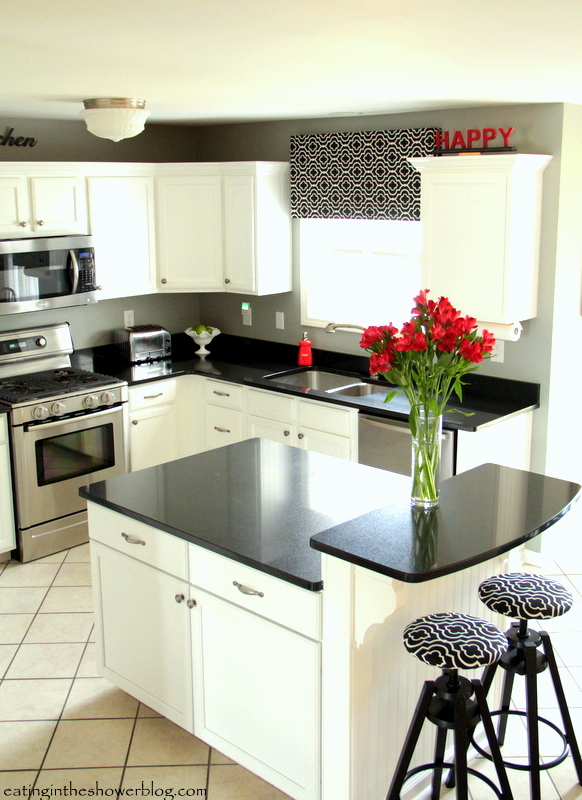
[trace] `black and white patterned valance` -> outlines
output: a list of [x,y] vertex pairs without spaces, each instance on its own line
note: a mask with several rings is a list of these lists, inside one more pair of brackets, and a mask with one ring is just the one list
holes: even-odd
[[435,147],[435,128],[347,132],[291,136],[290,152],[291,188],[291,216],[303,218],[383,219],[416,221],[420,219],[420,174],[407,162],[406,158],[433,155]]

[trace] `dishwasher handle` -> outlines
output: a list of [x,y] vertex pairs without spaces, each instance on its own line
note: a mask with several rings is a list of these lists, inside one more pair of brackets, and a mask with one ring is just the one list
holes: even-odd
[[[384,431],[388,430],[398,434],[411,435],[410,426],[409,428],[408,422],[403,422],[396,420],[389,420],[363,414],[359,414],[359,422],[369,427],[375,427]],[[442,430],[442,440],[449,439],[452,435],[452,431]]]

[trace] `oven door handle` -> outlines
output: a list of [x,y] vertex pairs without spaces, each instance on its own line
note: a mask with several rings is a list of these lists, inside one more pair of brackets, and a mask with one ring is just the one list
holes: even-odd
[[102,410],[94,411],[87,414],[73,417],[70,416],[51,421],[43,421],[24,423],[23,428],[24,432],[56,429],[60,427],[70,427],[76,422],[86,422],[94,418],[97,421],[116,413],[120,412],[120,405],[115,405]]
[[78,290],[79,276],[79,270],[77,258],[75,250],[70,249],[69,252],[69,257],[71,266],[72,280],[72,284],[71,293],[76,294]]

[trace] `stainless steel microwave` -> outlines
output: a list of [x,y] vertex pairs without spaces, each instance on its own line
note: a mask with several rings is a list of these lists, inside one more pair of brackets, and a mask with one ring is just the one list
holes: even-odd
[[92,236],[57,236],[48,238],[0,240],[0,314],[7,314],[97,303],[97,291],[95,267],[95,257]]

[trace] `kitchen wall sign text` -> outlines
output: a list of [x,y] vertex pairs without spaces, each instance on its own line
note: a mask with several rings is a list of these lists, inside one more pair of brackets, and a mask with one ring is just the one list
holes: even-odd
[[438,149],[452,149],[457,148],[470,149],[477,145],[476,149],[480,148],[484,149],[488,147],[490,143],[494,142],[498,137],[502,139],[503,147],[509,147],[509,140],[515,129],[513,126],[508,128],[496,128],[468,129],[464,135],[461,130],[457,130],[452,133],[448,131],[442,132],[438,130],[435,131],[435,147]]
[[37,140],[31,137],[13,136],[14,128],[6,128],[4,136],[0,136],[0,146],[33,147],[37,144]]

